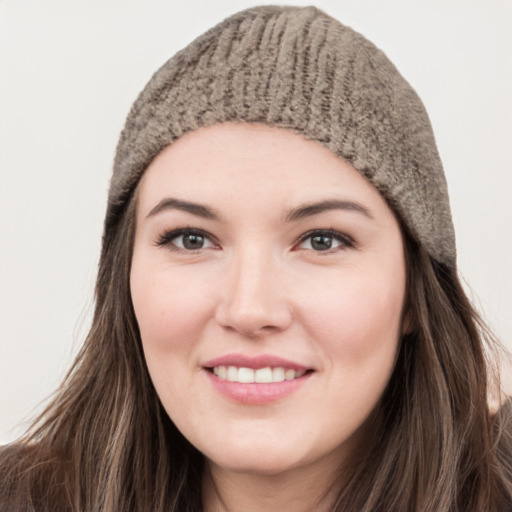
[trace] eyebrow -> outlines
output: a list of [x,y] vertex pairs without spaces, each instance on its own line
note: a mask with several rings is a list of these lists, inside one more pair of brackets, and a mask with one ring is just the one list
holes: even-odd
[[291,210],[287,213],[285,218],[286,222],[291,222],[296,221],[328,211],[335,210],[339,210],[352,211],[363,215],[371,219],[373,219],[369,209],[362,205],[356,202],[345,200],[340,200],[335,199],[331,200],[327,200],[313,203],[298,207]]
[[[285,216],[285,222],[292,222],[323,213],[327,211],[338,210],[352,211],[363,215],[371,219],[373,218],[369,210],[361,204],[352,201],[332,199],[311,203],[289,210]],[[220,216],[214,210],[209,207],[196,203],[173,198],[164,198],[148,213],[147,218],[154,216],[163,211],[174,209],[184,211],[205,219],[214,220],[220,220]]]
[[187,212],[202,218],[214,220],[219,220],[219,215],[214,212],[214,210],[206,206],[195,203],[174,198],[164,198],[151,210],[147,216],[147,218],[154,216],[163,211],[168,210],[179,210]]

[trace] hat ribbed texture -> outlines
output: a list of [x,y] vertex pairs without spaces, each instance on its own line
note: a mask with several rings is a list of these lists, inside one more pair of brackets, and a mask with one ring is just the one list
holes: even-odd
[[399,215],[412,234],[435,259],[450,266],[455,266],[455,240],[445,178],[428,117],[421,100],[383,53],[362,36],[316,8],[264,6],[244,10],[230,17],[202,35],[164,64],[153,76],[132,107],[117,147],[105,226],[106,232],[115,226],[123,209],[147,166],[162,149],[189,131],[225,121],[261,123],[292,130],[320,143],[350,163],[373,183]]

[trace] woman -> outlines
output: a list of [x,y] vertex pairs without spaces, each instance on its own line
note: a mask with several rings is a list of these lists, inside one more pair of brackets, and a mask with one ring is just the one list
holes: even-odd
[[[496,346],[466,299],[457,277],[454,235],[444,175],[427,115],[418,97],[380,50],[358,34],[318,10],[268,6],[244,10],[214,27],[166,63],[153,77],[131,109],[118,146],[109,195],[92,328],[80,354],[52,404],[25,438],[3,449],[0,459],[0,503],[2,510],[176,510],[503,511],[512,508],[511,418],[509,404],[500,405],[499,379],[483,350]],[[491,411],[490,396],[499,404]]]

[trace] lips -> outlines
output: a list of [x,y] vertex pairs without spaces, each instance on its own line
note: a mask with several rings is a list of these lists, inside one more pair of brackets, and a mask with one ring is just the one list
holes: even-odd
[[245,368],[258,369],[268,367],[274,368],[278,367],[282,367],[285,369],[292,369],[298,371],[311,369],[306,366],[291,360],[285,359],[278,356],[268,355],[249,356],[241,354],[228,354],[205,362],[202,366],[206,368],[212,368],[220,366],[234,366],[239,368],[243,367]]
[[274,356],[264,355],[253,357],[237,354],[231,354],[205,362],[203,366],[215,389],[232,400],[246,404],[263,404],[281,399],[300,388],[314,370],[293,361]]

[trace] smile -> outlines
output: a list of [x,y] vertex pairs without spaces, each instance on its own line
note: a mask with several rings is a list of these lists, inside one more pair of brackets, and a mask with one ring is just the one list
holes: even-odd
[[240,383],[276,383],[293,380],[303,376],[307,370],[301,370],[289,369],[282,367],[266,367],[255,369],[245,367],[229,366],[220,365],[212,368],[211,371],[221,380]]
[[299,391],[310,379],[317,369],[289,359],[269,354],[249,355],[237,353],[230,353],[202,363],[203,373],[208,379],[215,390],[230,400],[246,405],[261,405],[281,400]]

